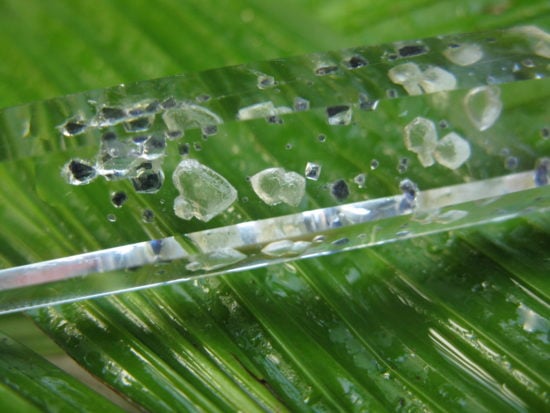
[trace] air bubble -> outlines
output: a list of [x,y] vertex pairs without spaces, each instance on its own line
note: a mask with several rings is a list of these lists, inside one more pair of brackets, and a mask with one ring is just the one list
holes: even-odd
[[206,271],[211,271],[232,265],[245,259],[248,256],[232,248],[222,248],[215,251],[204,254],[199,254],[191,257],[191,261],[186,267],[187,270],[192,271],[197,271],[201,270]]
[[290,171],[286,171],[282,168],[268,168],[256,174],[249,179],[253,189],[260,199],[269,205],[276,205],[281,203],[285,203],[291,206],[297,206],[301,201],[305,193],[305,178],[297,173]]
[[337,246],[342,246],[348,244],[350,240],[346,237],[344,237],[333,241],[332,244],[332,245]]
[[409,163],[409,159],[404,157],[405,158],[400,158],[400,159],[397,166],[397,171],[402,174],[406,172],[408,168]]
[[295,97],[293,105],[294,109],[296,112],[305,111],[309,110],[310,106],[310,102],[307,100],[303,98],[299,97]]
[[107,218],[108,221],[113,223],[117,221],[117,218],[115,214],[109,214],[108,213]]
[[433,154],[437,143],[437,134],[435,124],[429,119],[421,117],[417,117],[404,127],[404,142],[407,149],[412,152],[416,153],[421,164],[426,168],[434,164]]
[[378,160],[374,159],[372,160],[371,161],[370,166],[371,170],[374,170],[378,168],[380,163],[379,162]]
[[390,99],[394,99],[398,97],[399,95],[398,91],[395,89],[389,89],[387,90],[386,91],[386,96]]
[[193,149],[198,152],[202,151],[202,145],[200,143],[196,142],[194,142],[193,145]]
[[323,134],[319,134],[317,138],[319,142],[325,142],[326,140],[326,136]]
[[315,180],[315,181],[319,179],[321,171],[321,165],[312,162],[308,162],[306,165],[305,172],[305,176],[306,178],[311,180]]
[[125,192],[119,191],[114,193],[113,193],[111,197],[111,201],[114,207],[119,208],[121,208],[123,204],[127,201],[128,198]]
[[183,131],[179,130],[173,130],[171,131],[165,131],[165,137],[169,140],[177,140],[184,136],[184,135]]
[[327,107],[326,111],[329,125],[348,125],[351,123],[352,115],[352,110],[350,106],[344,105],[339,105],[337,106]]
[[179,190],[179,195],[174,201],[174,212],[180,218],[188,220],[194,217],[198,219],[206,222],[228,209],[234,203],[237,198],[237,192],[233,186],[222,176],[213,170],[192,159],[184,159],[179,163],[172,176],[175,187]]
[[534,68],[536,66],[533,60],[529,58],[522,60],[521,64],[525,67],[528,68]]
[[345,180],[341,179],[334,182],[331,186],[331,193],[334,198],[338,201],[341,202],[347,199],[350,193],[349,188]]
[[291,150],[293,147],[294,146],[290,143],[286,143],[288,144],[285,144],[285,150]]
[[481,86],[470,90],[464,98],[464,106],[469,119],[476,128],[480,131],[484,131],[490,128],[498,119],[501,113],[503,105],[500,99],[500,89],[495,86]]
[[62,173],[66,179],[69,184],[74,185],[84,185],[89,183],[96,177],[97,173],[95,168],[90,162],[80,159],[73,159],[66,164],[63,168]]
[[282,118],[278,117],[280,116],[273,115],[266,117],[267,122],[273,124],[282,124],[284,123],[282,119]]
[[150,194],[158,192],[162,186],[164,179],[164,175],[162,170],[151,169],[146,166],[138,169],[136,176],[131,179],[133,185],[136,192],[141,193],[145,193]]
[[454,132],[452,132],[444,136],[438,143],[434,155],[437,162],[443,166],[453,170],[459,168],[463,163],[467,161],[471,154],[470,144],[463,138]]
[[463,44],[459,45],[452,45],[447,48],[443,53],[446,58],[453,63],[460,66],[468,66],[473,64],[479,61],[483,56],[483,52],[481,47],[477,44]]
[[545,140],[550,138],[550,128],[546,127],[545,127],[540,130],[540,135],[542,139],[546,139]]

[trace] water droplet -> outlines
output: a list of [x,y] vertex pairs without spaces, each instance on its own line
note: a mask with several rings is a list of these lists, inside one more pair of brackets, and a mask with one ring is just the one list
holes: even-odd
[[285,203],[292,206],[297,206],[301,201],[305,193],[305,178],[297,173],[290,171],[286,171],[282,168],[268,168],[252,176],[250,180],[253,189],[260,199],[269,205],[276,205],[281,203]]
[[433,154],[437,143],[437,134],[435,125],[431,120],[421,117],[417,117],[404,127],[404,141],[406,148],[412,152],[416,153],[421,164],[426,168],[434,164]]
[[455,90],[457,82],[455,76],[451,73],[439,67],[431,66],[423,72],[423,76],[419,83],[425,93],[433,93],[437,92],[451,90]]
[[293,147],[294,146],[290,143],[286,143],[288,144],[285,144],[285,150],[291,150]]
[[96,177],[97,173],[95,168],[90,162],[80,159],[74,159],[65,164],[62,170],[62,174],[66,179],[69,184],[74,185],[84,185],[89,183]]
[[180,195],[174,200],[174,210],[176,215],[181,218],[188,220],[194,217],[206,222],[226,210],[234,203],[237,198],[237,192],[233,186],[222,176],[213,170],[192,159],[183,159],[176,168],[172,176],[175,187],[178,189]]
[[314,180],[318,180],[321,172],[321,165],[311,162],[307,162],[305,170],[305,176],[307,179]]
[[141,193],[146,193],[150,194],[158,192],[162,186],[164,179],[164,175],[162,170],[157,170],[150,168],[146,166],[138,169],[136,176],[131,179],[133,185],[136,192]]
[[543,158],[538,160],[535,166],[534,178],[534,182],[536,186],[543,186],[548,184],[550,180],[550,158]]
[[293,109],[283,106],[279,107],[275,107],[271,101],[266,101],[238,109],[237,119],[242,120],[246,120],[259,118],[263,118],[268,119],[273,116],[291,113]]
[[84,121],[79,119],[70,120],[60,127],[61,133],[67,137],[71,137],[82,133],[87,129],[87,125]]
[[540,137],[541,135],[542,139],[546,139],[545,140],[550,138],[550,128],[546,127],[543,127],[540,131]]
[[307,100],[303,98],[299,97],[295,97],[293,106],[295,111],[297,112],[301,111],[305,111],[309,110],[310,106],[310,102]]
[[125,131],[129,133],[139,132],[148,130],[152,125],[154,117],[149,116],[145,116],[143,117],[139,117],[125,121],[123,124]]
[[398,51],[399,56],[403,58],[406,57],[410,57],[422,55],[427,53],[429,49],[425,46],[420,44],[413,44],[411,45],[406,45],[399,48]]
[[284,123],[282,119],[282,118],[278,117],[280,116],[273,115],[266,117],[267,122],[273,124],[282,124]]
[[351,123],[352,115],[352,110],[350,106],[344,105],[339,105],[337,106],[327,107],[326,112],[328,117],[328,121],[329,125],[348,125]]
[[372,160],[371,161],[370,166],[371,170],[374,170],[378,168],[379,166],[379,161],[375,159],[374,159]]
[[326,136],[323,134],[319,134],[317,138],[319,142],[325,142],[326,140]]
[[127,196],[125,192],[119,191],[118,192],[114,192],[111,197],[111,201],[113,205],[117,208],[121,208],[123,204],[127,201]]
[[365,186],[366,180],[366,174],[364,173],[360,173],[354,177],[354,182],[359,186],[357,187],[362,188]]
[[473,125],[479,130],[482,131],[489,129],[496,121],[499,117],[501,113],[503,105],[500,99],[500,89],[495,86],[481,86],[470,90],[464,99],[464,105],[468,116]]
[[456,45],[452,45],[447,48],[443,53],[446,58],[453,63],[460,66],[466,66],[471,65],[479,61],[483,56],[483,52],[481,47],[477,44],[470,44],[466,43],[464,44]]
[[325,66],[321,66],[316,68],[315,71],[315,75],[320,76],[330,75],[336,73],[338,70],[338,66],[332,65],[327,65]]
[[263,75],[264,74],[257,76],[257,87],[262,90],[273,87],[277,84],[274,77],[273,76]]
[[341,179],[332,184],[331,187],[331,193],[334,198],[339,202],[343,201],[347,199],[350,193],[349,188],[345,180]]
[[107,218],[108,221],[113,223],[117,221],[117,218],[115,214],[109,214],[108,213]]
[[200,143],[196,142],[194,142],[193,145],[193,149],[198,152],[202,151],[202,145]]
[[448,121],[444,120],[442,120],[439,122],[439,126],[441,129],[445,129],[449,128],[449,124]]
[[290,240],[281,240],[270,243],[264,247],[261,251],[263,254],[274,257],[292,256],[301,254],[307,250],[311,243],[306,241],[298,241],[294,242]]
[[200,94],[202,95],[198,95],[195,99],[197,103],[204,103],[210,100],[211,98],[212,97],[206,94]]
[[368,65],[368,61],[364,58],[360,56],[356,55],[351,57],[347,60],[346,65],[348,69],[357,69],[365,66]]
[[149,209],[145,209],[144,211],[143,209],[142,218],[143,222],[148,223],[152,223],[154,220],[155,216],[153,211]]
[[435,160],[441,165],[453,170],[459,168],[463,163],[467,161],[471,154],[470,144],[464,138],[453,132],[451,132],[443,137],[437,144],[434,154]]
[[312,242],[317,243],[323,243],[326,239],[327,238],[323,235],[316,235],[312,240]]

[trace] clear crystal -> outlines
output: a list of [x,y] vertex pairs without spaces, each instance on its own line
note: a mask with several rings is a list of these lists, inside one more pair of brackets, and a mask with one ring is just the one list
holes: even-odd
[[455,89],[457,84],[456,77],[451,73],[439,67],[435,66],[431,66],[423,72],[423,76],[419,83],[425,93],[433,93],[443,91],[451,90]]
[[454,132],[451,132],[438,141],[434,156],[437,162],[443,166],[453,170],[459,168],[463,163],[467,161],[471,154],[470,144],[463,138]]
[[297,206],[301,201],[305,193],[305,178],[301,175],[295,172],[290,171],[286,171],[282,168],[268,168],[258,173],[251,177],[250,181],[253,189],[260,199],[269,205],[276,205],[281,203],[285,203],[292,206]]
[[306,165],[305,171],[305,175],[307,179],[314,180],[318,180],[321,172],[321,165],[312,162],[308,162]]
[[500,116],[503,106],[500,97],[500,89],[495,86],[481,86],[470,90],[464,99],[464,105],[468,116],[473,125],[480,131],[484,131],[490,128]]
[[174,211],[177,216],[183,219],[189,220],[193,217],[206,222],[223,212],[233,204],[237,198],[237,192],[233,186],[222,176],[213,170],[193,159],[185,159],[179,163],[173,174],[173,183],[178,190],[179,194],[174,201]]
[[479,61],[483,56],[483,51],[480,45],[473,43],[464,43],[466,44],[455,45],[449,46],[443,53],[448,60],[457,65],[464,66],[468,66],[473,64]]
[[433,157],[433,153],[436,147],[437,141],[437,134],[434,122],[426,118],[418,117],[405,126],[404,131],[404,142],[407,149],[417,154],[419,160],[422,165],[426,167],[433,165],[434,161]]

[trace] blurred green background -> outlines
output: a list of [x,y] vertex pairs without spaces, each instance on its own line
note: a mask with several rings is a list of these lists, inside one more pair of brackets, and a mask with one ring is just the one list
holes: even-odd
[[[467,231],[436,235],[356,252],[226,276],[210,280],[47,309],[30,314],[0,317],[0,329],[40,353],[36,355],[3,337],[0,351],[0,405],[3,411],[115,409],[87,389],[92,386],[127,409],[158,411],[541,411],[549,410],[550,354],[548,344],[550,218],[536,215]],[[327,1],[300,0],[184,1],[106,0],[84,1],[1,0],[0,4],[0,107],[124,83],[246,62],[368,44],[528,24],[550,30],[550,2],[511,0],[461,1],[413,0],[409,1],[353,0]],[[93,373],[104,385],[90,379],[67,356]],[[41,354],[70,372],[67,376],[42,359]],[[73,381],[70,375],[86,381],[85,386]]]

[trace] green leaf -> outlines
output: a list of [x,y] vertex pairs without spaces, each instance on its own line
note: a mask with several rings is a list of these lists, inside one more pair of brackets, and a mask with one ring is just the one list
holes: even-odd
[[[148,411],[339,411],[422,410],[437,411],[548,411],[550,373],[548,339],[549,326],[550,222],[547,216],[533,214],[524,218],[346,253],[176,285],[33,311],[30,316],[67,354],[112,388]],[[233,64],[359,45],[526,24],[550,28],[550,6],[547,1],[526,2],[417,0],[408,2],[356,1],[234,1],[223,3],[212,1],[139,1],[49,2],[12,0],[0,5],[0,107],[101,87]],[[63,231],[0,248],[9,265],[75,251],[82,246],[93,249],[114,241],[158,234],[144,223],[115,231],[98,222],[96,234],[87,233],[71,211],[56,213],[35,207],[41,199],[63,193],[63,187],[10,199],[10,225],[45,227],[60,220],[79,238],[67,241]],[[44,371],[53,368],[6,338],[0,361],[6,372],[0,388],[0,402],[13,409],[33,406],[53,410],[57,405],[36,404]],[[98,399],[63,374],[61,378],[71,386],[56,389],[47,399],[67,406],[99,409]],[[242,163],[255,163],[260,154],[278,159],[287,156],[281,147],[267,146],[242,154]],[[101,198],[107,191],[102,186],[89,201],[105,217],[110,211]],[[340,166],[359,156],[350,147],[335,151]],[[35,179],[38,162],[25,161],[20,171]],[[226,164],[223,176],[242,179]]]

